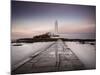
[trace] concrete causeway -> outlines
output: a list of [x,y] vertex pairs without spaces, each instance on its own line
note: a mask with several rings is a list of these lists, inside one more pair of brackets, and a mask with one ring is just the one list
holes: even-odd
[[85,69],[84,64],[78,59],[77,55],[75,55],[72,51],[65,43],[65,42],[60,39],[59,38],[56,42],[50,45],[45,49],[43,50],[39,50],[42,52],[38,52],[38,53],[34,55],[30,55],[31,57],[31,59],[17,67],[16,69],[12,71],[12,74],[23,74],[32,73],[47,72],[63,71],[66,71],[79,70]]

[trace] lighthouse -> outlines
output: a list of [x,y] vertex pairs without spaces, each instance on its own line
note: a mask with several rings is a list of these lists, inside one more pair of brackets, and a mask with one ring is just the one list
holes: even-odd
[[54,33],[50,33],[52,39],[53,38],[58,38],[59,37],[58,32],[58,23],[57,19],[54,23]]
[[54,32],[55,31],[53,35],[53,38],[59,38],[58,31],[58,21],[56,19],[55,23],[55,27],[54,30],[55,28]]
[[55,24],[55,34],[58,34],[58,21],[56,19]]

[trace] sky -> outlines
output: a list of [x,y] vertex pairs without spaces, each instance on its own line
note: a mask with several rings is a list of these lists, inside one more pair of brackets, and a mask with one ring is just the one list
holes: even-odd
[[[96,26],[96,11],[95,13],[96,7],[94,6],[79,5],[63,4],[48,3],[32,2],[16,1],[12,1],[11,6],[11,28],[12,28],[11,32],[12,36],[12,39],[22,38],[33,37],[35,35],[44,34],[42,33],[50,32],[54,33],[56,31],[54,30],[55,24],[56,19],[58,22],[58,33],[61,34],[78,34],[89,34],[89,36],[87,35],[87,37],[95,38],[95,35],[93,35],[97,32],[95,32]],[[86,36],[86,35],[84,36],[85,38]],[[75,38],[77,38],[76,36]]]

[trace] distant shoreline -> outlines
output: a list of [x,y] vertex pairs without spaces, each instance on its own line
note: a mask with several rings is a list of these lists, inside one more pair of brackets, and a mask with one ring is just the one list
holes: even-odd
[[43,38],[39,39],[27,38],[22,38],[20,39],[19,39],[11,41],[11,43],[29,43],[40,42],[44,42],[57,41],[59,39],[63,40],[64,41],[75,41],[73,42],[77,41],[81,42],[90,41],[96,41],[96,39],[74,39],[62,38]]

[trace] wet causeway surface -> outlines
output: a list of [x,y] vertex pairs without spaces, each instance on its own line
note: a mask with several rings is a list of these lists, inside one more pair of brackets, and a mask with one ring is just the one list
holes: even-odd
[[14,74],[19,74],[32,73],[47,72],[62,71],[67,71],[76,70],[80,70],[85,69],[84,65],[83,64],[78,58],[72,51],[63,41],[59,39],[59,40],[52,44],[48,46],[45,50],[41,50],[41,52],[39,52],[36,54],[31,56],[31,59],[18,67],[14,70],[11,72]]

